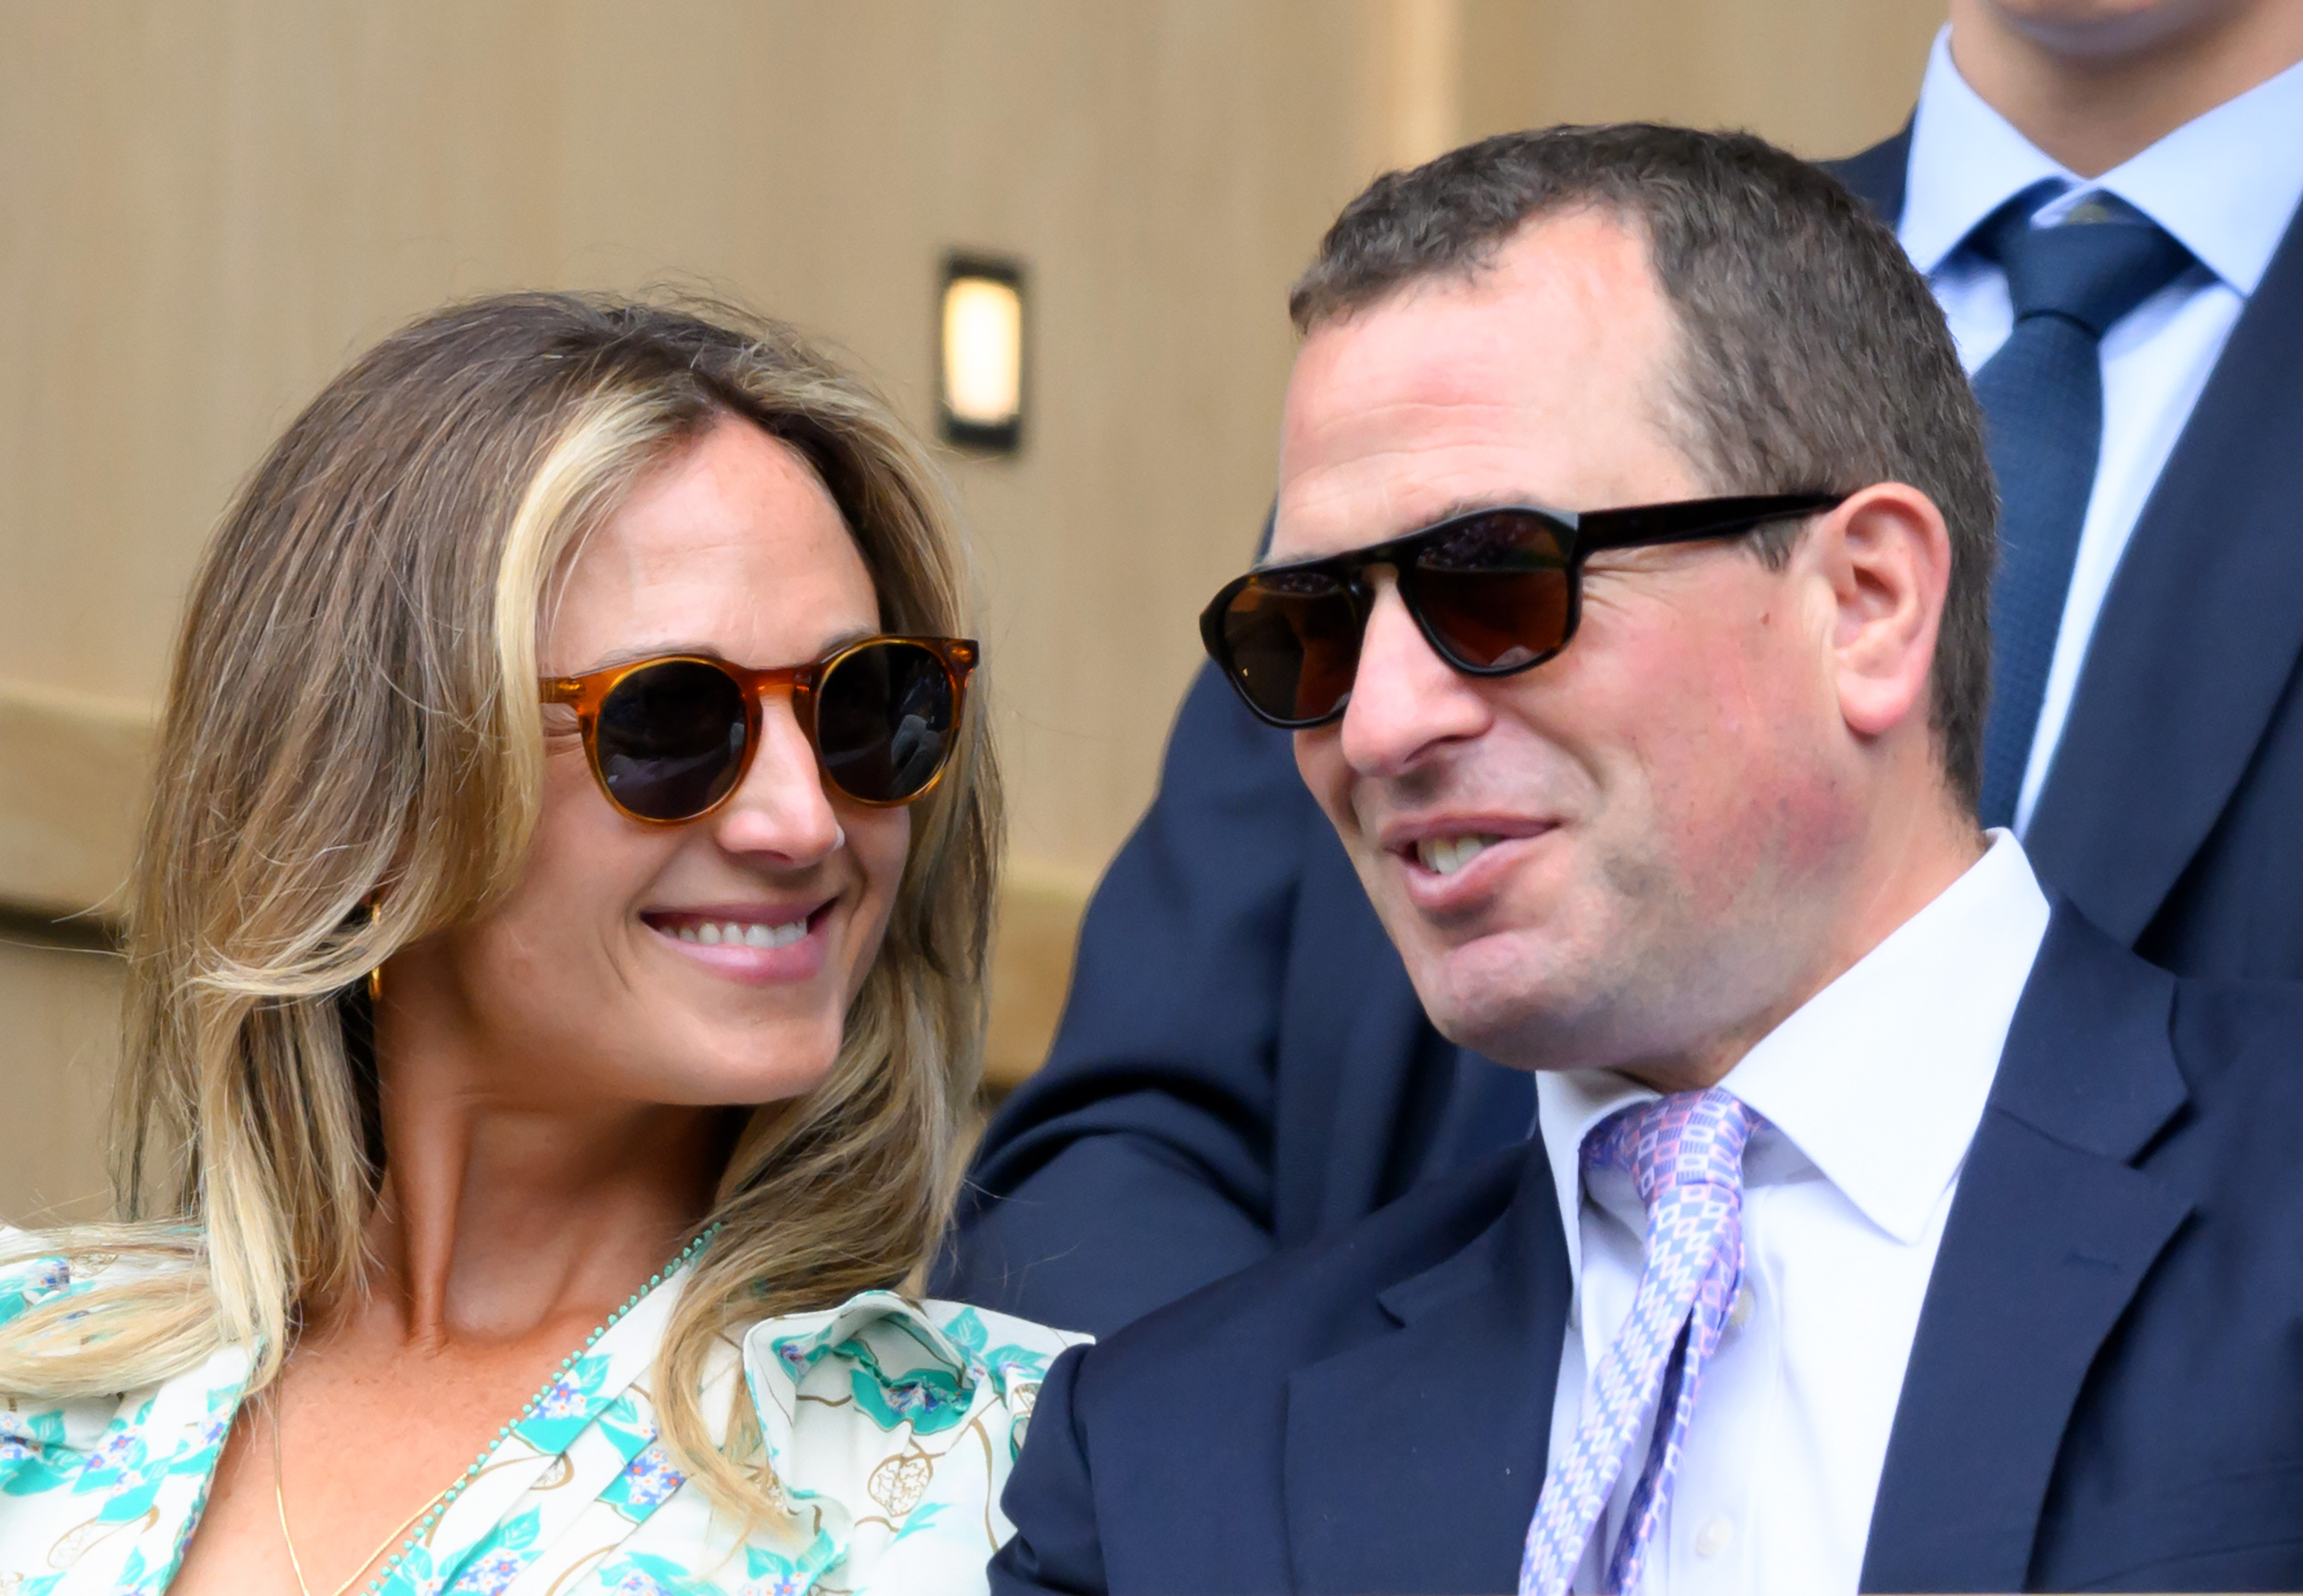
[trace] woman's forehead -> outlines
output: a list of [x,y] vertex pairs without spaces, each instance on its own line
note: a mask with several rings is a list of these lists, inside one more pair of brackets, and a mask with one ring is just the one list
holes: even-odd
[[580,671],[592,659],[696,646],[754,665],[813,658],[830,642],[876,626],[877,602],[869,572],[829,491],[801,455],[748,422],[729,420],[649,474],[576,552],[548,607],[539,649],[552,672]]

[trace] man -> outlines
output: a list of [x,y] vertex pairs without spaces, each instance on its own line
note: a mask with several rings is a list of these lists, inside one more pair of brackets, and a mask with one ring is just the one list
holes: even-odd
[[[2183,974],[2303,975],[2303,8],[2288,0],[1959,0],[1932,56],[1912,128],[1835,171],[1891,222],[1947,306],[1965,364],[1979,376],[2021,546],[2050,553],[2045,571],[2011,560],[2020,604],[2000,607],[2003,664],[2026,678],[2003,690],[1992,820],[2013,823],[2044,878],[2144,956]],[[1103,1331],[1281,1247],[1326,1233],[1526,1126],[1526,1080],[1449,1046],[1430,1029],[1306,794],[1212,676],[1202,676],[1180,716],[1160,796],[1090,911],[1072,1002],[1049,1066],[1006,1107],[986,1137],[946,1288],[1034,1316]],[[2154,219],[2187,258],[2095,340],[2065,338],[2060,364],[2011,339],[2012,304],[1993,227],[2012,203],[2046,223],[2091,212],[2098,190]],[[2100,426],[2065,427],[2096,376]]]
[[1152,1592],[1704,1590],[2280,1589],[2303,1583],[2303,1399],[2290,1350],[2303,1334],[2303,1190],[2289,1147],[2303,1104],[2303,991],[2189,983],[2156,970],[2043,894],[2012,835],[1980,833],[1993,499],[1974,403],[1940,316],[1892,236],[1815,171],[1749,137],[1632,126],[1506,135],[1379,181],[1339,218],[1292,301],[1305,339],[1287,391],[1272,560],[1210,607],[1210,649],[1262,718],[1295,727],[1295,757],[1443,1033],[1539,1078],[1541,1136],[1410,1193],[1364,1222],[1157,1312],[1052,1370],[1005,1504],[1019,1534],[993,1563],[994,1590]]

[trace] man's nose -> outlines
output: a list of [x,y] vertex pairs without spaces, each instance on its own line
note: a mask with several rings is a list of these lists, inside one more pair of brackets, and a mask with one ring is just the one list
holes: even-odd
[[759,856],[780,868],[806,868],[826,858],[839,847],[844,835],[828,795],[813,746],[801,730],[788,697],[771,696],[763,706],[759,747],[740,786],[713,819],[718,842],[730,852]]
[[1399,594],[1394,577],[1377,575],[1377,591],[1363,635],[1352,696],[1341,724],[1341,748],[1350,767],[1363,777],[1393,777],[1411,771],[1432,746],[1475,735],[1487,727],[1491,711],[1472,680],[1453,668],[1432,650]]

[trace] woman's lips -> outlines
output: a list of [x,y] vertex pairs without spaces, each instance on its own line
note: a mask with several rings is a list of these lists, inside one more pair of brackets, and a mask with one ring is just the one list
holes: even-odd
[[822,970],[827,955],[831,904],[828,903],[804,913],[787,909],[652,911],[642,914],[644,923],[675,952],[718,975],[747,984],[763,985],[809,980]]

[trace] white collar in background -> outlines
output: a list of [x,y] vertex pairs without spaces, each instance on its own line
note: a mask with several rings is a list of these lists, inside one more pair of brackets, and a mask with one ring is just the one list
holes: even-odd
[[[2047,928],[2051,910],[2020,846],[2011,833],[1995,829],[1986,854],[1956,881],[1754,1046],[1720,1084],[1758,1112],[1872,1223],[1907,1244],[1919,1239],[1935,1205],[1958,1172],[1988,1097],[2010,1024]],[[1585,1134],[1609,1113],[1658,1094],[1611,1071],[1538,1071],[1539,1126],[1552,1167],[1573,1275],[1581,1282],[1580,1151]],[[1775,1138],[1763,1131],[1751,1154],[1759,1161]]]
[[2046,178],[2070,184],[2065,201],[2094,189],[2113,193],[2153,219],[2242,297],[2253,293],[2303,197],[2303,63],[2206,113],[2096,180],[2081,180],[2030,143],[1966,83],[1953,62],[1948,25],[1936,38],[1919,95],[1912,133],[1904,213],[1897,231],[1909,255],[1922,273],[1936,273],[1974,227],[2016,193]]

